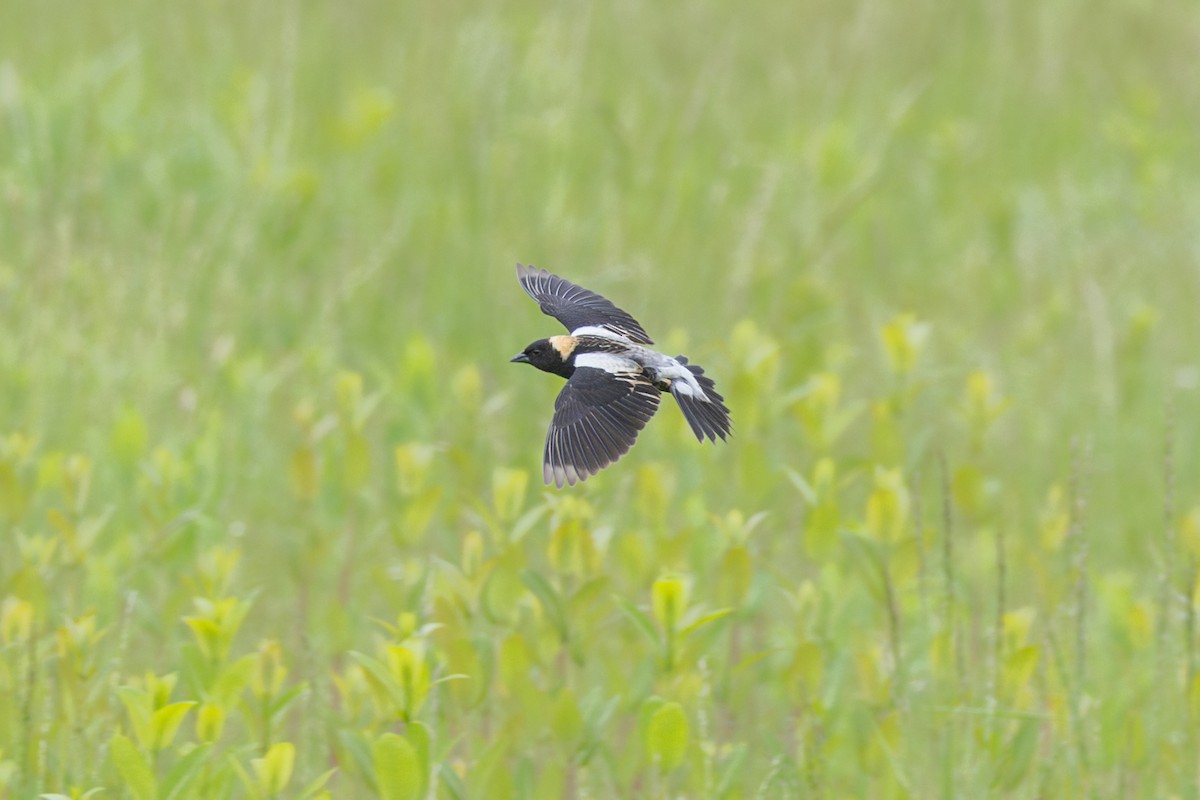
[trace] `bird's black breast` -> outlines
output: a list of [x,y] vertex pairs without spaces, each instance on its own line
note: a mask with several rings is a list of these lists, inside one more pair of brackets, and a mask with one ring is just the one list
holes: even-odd
[[565,361],[553,367],[550,371],[555,374],[567,379],[571,378],[575,371],[575,356],[573,352],[570,357]]

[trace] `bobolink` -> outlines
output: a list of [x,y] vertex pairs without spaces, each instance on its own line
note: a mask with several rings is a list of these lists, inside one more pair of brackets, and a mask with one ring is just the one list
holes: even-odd
[[636,320],[605,298],[541,269],[517,264],[517,275],[522,286],[539,304],[542,312],[559,320],[571,333],[537,340],[511,359],[568,379],[557,399],[545,446],[543,466],[545,484],[572,485],[595,474],[625,454],[658,408],[660,393],[671,392],[699,441],[725,439],[731,429],[730,414],[712,380],[683,356],[669,357],[645,346],[654,343]]

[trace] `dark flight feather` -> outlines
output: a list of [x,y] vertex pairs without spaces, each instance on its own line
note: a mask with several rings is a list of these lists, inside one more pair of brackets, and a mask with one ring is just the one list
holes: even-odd
[[570,331],[589,326],[600,327],[627,338],[634,343],[647,345],[654,343],[639,323],[630,315],[599,294],[579,286],[542,269],[518,264],[517,269],[518,278],[525,291],[538,302],[543,313],[556,318]]
[[555,402],[555,413],[548,432],[544,457],[544,476],[547,483],[554,482],[556,486],[571,485],[597,473],[629,451],[639,434],[658,408],[660,391],[638,373],[611,372],[595,367],[578,367],[564,387]]

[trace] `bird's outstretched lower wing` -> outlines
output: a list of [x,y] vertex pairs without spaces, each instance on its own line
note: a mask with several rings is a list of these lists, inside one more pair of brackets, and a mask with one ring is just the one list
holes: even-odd
[[578,366],[556,399],[554,416],[547,435],[544,457],[544,480],[560,488],[565,484],[572,485],[595,474],[625,454],[634,443],[639,433],[657,410],[660,392],[642,375],[636,363],[614,356],[596,360],[601,366]]
[[543,269],[517,264],[517,275],[524,290],[538,302],[543,313],[556,318],[571,332],[588,327],[599,328],[624,337],[636,344],[652,344],[652,341],[640,324],[627,313],[602,296],[559,277]]

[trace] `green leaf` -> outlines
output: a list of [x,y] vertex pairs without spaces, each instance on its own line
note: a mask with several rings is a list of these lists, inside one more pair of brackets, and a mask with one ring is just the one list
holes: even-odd
[[782,646],[778,646],[759,651],[752,652],[743,657],[737,664],[733,666],[733,674],[738,674],[752,667],[760,662],[764,659],[779,652],[783,652],[787,649]]
[[301,500],[310,501],[316,496],[320,483],[319,468],[316,455],[313,449],[307,445],[296,449],[292,455],[289,465],[289,471],[295,493]]
[[584,725],[584,720],[574,693],[568,688],[563,687],[559,692],[552,705],[550,716],[550,729],[557,743],[562,745],[570,751],[574,749],[583,731]]
[[348,370],[337,373],[334,386],[337,409],[345,421],[353,422],[360,408],[363,396],[363,380],[361,374]]
[[0,463],[0,515],[10,519],[15,519],[23,514],[28,503],[30,494],[19,477],[10,465],[6,463]]
[[511,542],[517,542],[530,532],[542,517],[548,513],[551,509],[546,505],[539,505],[527,511],[516,521],[508,532],[508,537]]
[[520,798],[533,797],[535,792],[535,771],[530,757],[523,757],[516,765],[514,781],[514,796]]
[[408,542],[415,542],[422,536],[432,520],[437,510],[443,494],[442,488],[438,486],[431,486],[406,501],[401,521],[400,533],[403,541]]
[[431,685],[435,686],[446,682],[464,680],[471,680],[471,675],[458,673],[444,676],[432,681]]
[[803,641],[796,646],[792,662],[786,673],[790,681],[794,682],[797,688],[809,693],[815,693],[819,690],[825,673],[826,663],[825,653],[816,641]]
[[664,772],[672,771],[681,764],[686,753],[689,735],[688,721],[681,705],[676,702],[665,702],[655,711],[648,724],[646,736],[647,750],[652,760],[656,762]]
[[684,627],[680,632],[680,636],[685,636],[695,631],[701,627],[711,622],[721,619],[730,615],[734,610],[730,608],[724,608],[702,616]]
[[378,788],[379,797],[385,800],[417,800],[420,795],[422,780],[420,761],[420,756],[409,740],[399,735],[388,732],[376,739],[372,746],[372,756]]
[[293,772],[295,760],[295,746],[289,742],[278,742],[270,746],[262,758],[250,760],[255,774],[260,792],[269,797],[279,794],[287,787]]
[[300,683],[275,697],[270,704],[270,713],[273,720],[277,720],[287,709],[292,703],[307,693],[309,687],[304,683]]
[[517,518],[524,506],[530,474],[524,469],[501,468],[494,470],[492,478],[492,497],[496,515],[502,523],[507,523]]
[[429,666],[419,642],[408,640],[411,644],[390,644],[385,647],[388,670],[401,690],[399,706],[398,710],[402,718],[409,720],[414,718],[431,687]]
[[315,795],[322,790],[331,777],[336,773],[338,768],[335,767],[328,770],[320,775],[305,787],[299,796],[300,800],[304,800]]
[[432,738],[428,726],[418,721],[413,721],[407,726],[406,735],[417,754],[421,778],[421,795],[424,796],[428,783],[431,767]]
[[1001,754],[995,785],[1007,792],[1015,789],[1030,768],[1036,749],[1042,722],[1036,719],[1020,720],[1016,733]]
[[129,738],[117,732],[110,741],[110,757],[135,800],[154,800],[157,796],[157,785],[155,777],[143,755]]
[[212,749],[212,744],[203,744],[194,748],[179,760],[170,770],[161,788],[159,795],[163,800],[175,800],[186,796],[199,767],[205,763]]
[[249,796],[257,800],[262,797],[261,792],[254,777],[253,778],[250,774],[233,753],[226,754],[226,761],[232,771],[243,783]]
[[152,749],[156,751],[164,749],[171,744],[188,711],[198,703],[194,701],[181,701],[164,706],[156,710],[151,717],[150,726],[152,737]]
[[727,796],[736,785],[745,764],[748,749],[746,743],[740,743],[734,747],[731,753],[725,760],[717,788],[716,797],[721,798]]
[[153,734],[151,724],[151,703],[149,695],[143,690],[129,686],[121,686],[116,688],[118,695],[125,707],[132,723],[135,735],[142,747],[152,750],[153,740]]
[[886,585],[884,581],[885,564],[881,552],[883,545],[879,542],[857,533],[848,532],[843,536],[847,549],[854,552],[854,564],[858,575],[864,582],[874,598],[880,602],[886,601]]
[[145,452],[148,440],[148,430],[144,419],[135,408],[126,408],[114,422],[110,438],[111,447],[117,460],[126,465],[133,464]]
[[646,740],[650,721],[658,710],[664,705],[666,701],[658,695],[649,695],[640,705],[638,712],[638,736],[644,741]]
[[857,401],[841,409],[830,414],[825,423],[825,437],[827,442],[831,444],[841,437],[862,412],[865,408],[865,402]]
[[514,621],[519,603],[523,602],[529,589],[521,581],[519,573],[524,562],[524,555],[515,548],[508,548],[489,561],[485,569],[487,576],[479,596],[480,607],[489,620],[508,624]]
[[[338,738],[345,751],[350,757],[357,773],[366,777],[375,789],[371,747],[372,743],[368,737],[361,732],[343,730],[338,732]],[[339,755],[339,761],[345,763],[346,759]]]
[[467,800],[469,796],[466,788],[458,774],[451,768],[443,764],[439,771],[439,776],[450,795],[455,800]]
[[578,588],[571,596],[568,602],[568,606],[573,614],[580,613],[596,602],[612,581],[607,577],[601,576],[588,581]]
[[815,505],[818,499],[816,491],[802,474],[791,468],[786,468],[785,471],[790,481],[801,494],[804,500],[811,505]]
[[[515,800],[520,796],[514,791],[511,760],[513,748],[509,737],[494,737],[493,741],[480,751],[476,751],[468,772],[465,776],[467,789],[471,797],[489,800]],[[530,798],[537,796],[529,794]]]
[[372,682],[398,706],[403,704],[403,691],[400,685],[395,679],[388,668],[381,662],[363,653],[356,651],[352,651],[348,654],[365,670],[368,680]]
[[687,608],[688,598],[688,588],[686,583],[680,576],[666,575],[655,581],[652,587],[652,609],[655,617],[663,629],[667,631],[675,631]]
[[647,613],[625,599],[615,596],[616,601],[621,609],[630,619],[634,624],[649,640],[656,647],[660,647],[660,634]]
[[345,488],[350,492],[358,492],[365,487],[369,479],[371,468],[371,458],[370,449],[366,439],[363,435],[357,432],[348,433],[345,444],[344,467],[343,477]]
[[743,603],[749,590],[754,574],[753,562],[747,547],[736,545],[729,548],[720,560],[716,582],[717,596],[721,601],[735,605]]
[[1032,680],[1040,655],[1040,648],[1035,645],[1028,645],[1019,648],[1005,659],[1003,675],[1007,684],[1014,689],[1027,686]]
[[542,606],[550,622],[558,633],[560,640],[565,642],[568,638],[568,627],[561,598],[558,593],[545,578],[535,571],[530,569],[525,569],[520,572],[520,579],[538,599]]

